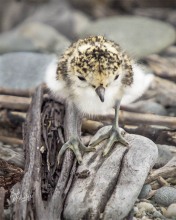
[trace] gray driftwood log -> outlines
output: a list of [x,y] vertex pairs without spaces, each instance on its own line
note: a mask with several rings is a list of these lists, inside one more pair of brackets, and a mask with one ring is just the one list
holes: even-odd
[[76,164],[73,153],[69,150],[66,151],[62,162],[62,166],[57,167],[57,154],[64,141],[68,140],[70,133],[69,126],[67,130],[63,130],[63,124],[68,122],[72,112],[66,107],[64,112],[64,106],[49,99],[44,105],[42,87],[39,87],[34,95],[27,117],[26,123],[24,127],[24,145],[26,158],[25,163],[24,177],[21,182],[16,184],[12,189],[11,198],[14,220],[26,219],[41,220],[79,219],[96,220],[101,218],[119,220],[125,218],[132,208],[149,173],[157,158],[157,148],[155,144],[148,139],[141,136],[125,134],[129,144],[129,149],[119,144],[116,145],[107,157],[102,157],[102,152],[105,141],[98,145],[96,152],[84,154],[83,164],[76,169]]
[[[97,146],[97,151],[95,152],[84,155],[82,165],[78,167],[76,175],[70,191],[67,197],[64,210],[64,219],[71,220],[84,219],[95,220],[99,219],[110,220],[120,220],[125,218],[132,208],[138,196],[150,170],[156,161],[157,157],[157,147],[152,141],[142,136],[126,134],[125,137],[129,143],[129,148],[125,147],[120,144],[116,144],[110,154],[106,157],[102,157],[103,146],[107,145],[105,140]],[[110,128],[110,126],[106,126],[100,130],[92,139],[96,139],[99,134]]]

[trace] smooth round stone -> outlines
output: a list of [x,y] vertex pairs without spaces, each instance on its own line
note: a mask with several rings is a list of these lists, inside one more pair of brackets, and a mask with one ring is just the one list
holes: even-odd
[[116,16],[111,18],[101,19],[91,24],[91,25],[87,26],[83,33],[81,34],[83,37],[93,35],[104,35],[108,38],[120,44],[122,48],[126,50],[129,54],[136,58],[140,58],[150,54],[159,52],[166,48],[170,45],[174,43],[176,39],[176,35],[175,30],[170,24],[159,21],[153,19],[136,16]]
[[34,53],[21,52],[17,53],[10,53],[0,56],[0,87],[12,88],[17,89],[32,89],[34,88],[44,81],[45,73],[46,69],[48,65],[55,57],[55,55],[44,54]]
[[170,205],[167,210],[165,214],[165,216],[169,218],[176,217],[176,203],[174,203]]
[[30,23],[26,23],[20,26],[20,27],[8,32],[6,32],[0,35],[0,54],[14,52],[20,52],[24,51],[33,52],[49,52],[60,53],[64,51],[69,45],[70,44],[69,40],[58,32],[53,28],[47,25],[40,23],[36,22],[32,22]]
[[158,168],[162,167],[168,163],[173,157],[174,156],[168,148],[167,150],[167,145],[158,145],[160,144],[157,145],[158,149],[158,158],[154,166],[154,168]]
[[163,186],[165,187],[162,187],[156,191],[156,193],[153,198],[155,202],[159,204],[164,206],[168,206],[172,204],[172,203],[176,203],[176,188],[167,186]]
[[150,203],[145,202],[141,202],[137,204],[138,209],[141,210],[148,212],[152,212],[156,210],[154,206]]
[[146,198],[152,189],[150,184],[145,184],[142,189],[138,197],[139,199],[143,199]]

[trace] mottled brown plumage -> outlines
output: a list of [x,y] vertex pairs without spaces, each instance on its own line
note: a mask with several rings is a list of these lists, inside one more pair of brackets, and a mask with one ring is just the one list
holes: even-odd
[[121,49],[119,45],[112,41],[106,39],[102,36],[95,36],[81,39],[71,45],[65,52],[61,58],[58,63],[57,76],[58,80],[63,79],[68,80],[70,75],[76,75],[82,77],[93,86],[96,88],[101,84],[106,88],[114,79],[118,77],[121,72],[125,73],[121,82],[125,85],[131,85],[133,81],[133,76],[132,63],[130,59],[126,53]]

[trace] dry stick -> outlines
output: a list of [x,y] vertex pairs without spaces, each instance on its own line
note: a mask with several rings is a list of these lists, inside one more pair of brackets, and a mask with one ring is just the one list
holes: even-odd
[[[176,118],[174,117],[163,116],[151,114],[147,114],[137,113],[125,111],[121,111],[120,114],[120,122],[123,124],[133,125],[136,124],[136,125],[141,124],[155,125],[166,126],[173,128],[176,128]],[[27,103],[14,103],[0,102],[0,108],[4,108],[9,110],[13,110],[22,112],[26,112],[28,110],[29,104]],[[105,115],[100,115],[97,117],[101,120],[114,119],[114,115],[112,112],[111,114]]]
[[[173,129],[176,128],[176,117],[172,117],[156,115],[152,114],[146,114],[123,111],[120,111],[120,122],[121,124],[136,125],[134,124],[138,125],[141,124],[146,125],[146,124],[150,125],[154,125],[167,126],[173,128]],[[101,115],[97,117],[102,120],[114,119],[114,114],[113,113],[103,116]]]
[[15,110],[13,111],[26,112],[28,110],[29,106],[29,104],[27,103],[18,103],[8,102],[4,102],[0,101],[0,109]]
[[160,176],[165,179],[167,178],[176,177],[176,156],[174,157],[164,166],[158,169],[151,172],[146,181],[146,183],[150,183],[158,179],[159,176],[160,178]]
[[[36,89],[18,89],[6,88],[0,87],[0,95],[8,95],[13,96],[26,97],[30,97],[34,94],[35,90]],[[45,84],[44,83],[41,85],[44,92],[45,92],[49,89],[47,89]]]
[[41,193],[41,155],[40,151],[41,143],[41,105],[43,100],[42,95],[41,87],[39,87],[36,92],[33,98],[31,106],[27,115],[27,120],[24,131],[25,131],[24,142],[26,153],[26,159],[25,174],[23,179],[20,185],[15,187],[21,192],[20,196],[23,200],[24,195],[28,197],[32,195],[31,201],[18,201],[14,206],[14,211],[13,209],[14,216],[14,220],[26,219],[31,215],[33,220],[35,215],[36,220],[40,219],[45,220],[51,219],[52,220],[57,219],[61,219],[61,214],[63,210],[64,201],[70,187],[75,172],[75,168],[76,164],[73,165],[73,153],[69,150],[65,153],[64,160],[60,174],[58,182],[53,195],[50,201],[44,206]]
[[16,138],[8,137],[4,136],[0,136],[0,141],[7,144],[14,145],[22,145],[23,144],[23,140]]
[[[41,145],[41,116],[42,94],[42,90],[40,86],[34,95],[27,117],[26,123],[24,129],[24,144],[26,152],[26,159],[25,174],[22,182],[15,187],[20,191],[20,195],[21,201],[20,199],[14,204],[13,213],[14,213],[13,220],[27,219],[30,215],[32,220],[33,219],[35,211],[36,215],[36,219],[46,219],[42,217],[45,215],[44,210],[43,203],[41,197],[41,157],[39,149]],[[33,191],[33,197],[28,201],[32,193]]]
[[34,90],[32,89],[33,90],[28,90],[14,89],[2,88],[1,86],[0,91],[0,95],[8,95],[15,96],[26,97],[30,97],[34,94]]
[[[61,215],[63,210],[63,205],[66,197],[67,191],[68,193],[68,188],[70,188],[73,177],[76,170],[76,163],[74,163],[74,156],[73,152],[69,149],[67,149],[65,153],[61,172],[56,188],[52,197],[51,202],[49,208],[51,213],[50,214],[49,219],[61,219]],[[74,111],[70,106],[68,103],[65,108],[66,108],[66,110],[64,122],[65,126],[64,127],[65,140],[68,141],[69,137],[71,137],[72,133],[71,125],[72,119],[74,115]]]

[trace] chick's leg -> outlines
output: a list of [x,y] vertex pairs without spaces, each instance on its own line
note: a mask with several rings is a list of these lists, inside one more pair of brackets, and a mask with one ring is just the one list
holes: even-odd
[[57,159],[59,165],[61,158],[65,152],[68,148],[72,150],[74,153],[78,161],[78,163],[81,163],[82,159],[82,152],[85,152],[95,150],[92,148],[87,148],[82,142],[80,138],[81,124],[81,120],[82,120],[79,113],[73,103],[67,103],[66,106],[66,110],[64,124],[64,133],[66,142],[62,147],[59,152]]
[[115,110],[115,116],[113,124],[111,129],[106,133],[102,135],[94,142],[89,145],[92,147],[94,147],[102,141],[106,139],[108,139],[108,140],[107,144],[103,153],[104,156],[107,155],[110,150],[114,144],[114,143],[119,142],[127,147],[128,143],[124,138],[123,135],[125,132],[121,129],[119,127],[119,122],[118,124],[119,118],[120,102],[121,101],[117,101],[116,103]]

